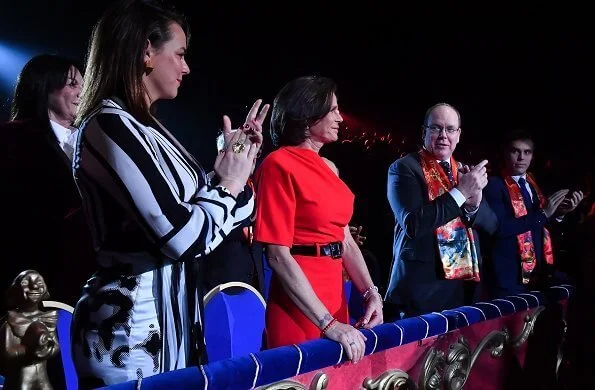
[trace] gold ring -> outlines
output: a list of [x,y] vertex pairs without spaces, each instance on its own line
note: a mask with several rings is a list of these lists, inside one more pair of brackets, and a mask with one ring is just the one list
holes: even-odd
[[241,153],[245,150],[245,146],[246,147],[244,143],[236,142],[233,144],[232,145],[232,151],[235,153]]

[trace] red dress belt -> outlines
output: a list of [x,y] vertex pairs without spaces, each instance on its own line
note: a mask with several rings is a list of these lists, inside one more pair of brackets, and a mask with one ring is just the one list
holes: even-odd
[[320,257],[321,256],[329,256],[334,259],[342,257],[343,251],[343,246],[342,242],[334,242],[327,244],[301,245],[293,245],[290,250],[290,253],[299,255]]

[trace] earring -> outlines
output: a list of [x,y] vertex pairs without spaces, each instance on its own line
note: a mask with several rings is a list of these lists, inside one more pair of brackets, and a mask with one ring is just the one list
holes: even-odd
[[145,61],[145,72],[148,76],[154,69],[151,62],[151,59],[147,59],[149,60]]

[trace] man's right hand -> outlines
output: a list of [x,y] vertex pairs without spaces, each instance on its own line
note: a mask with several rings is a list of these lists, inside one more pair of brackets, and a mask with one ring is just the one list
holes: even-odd
[[478,207],[482,197],[479,194],[488,183],[487,172],[485,167],[489,160],[482,160],[479,164],[467,168],[466,166],[458,172],[458,180],[459,182],[456,188],[464,195],[467,200],[472,199],[471,203]]

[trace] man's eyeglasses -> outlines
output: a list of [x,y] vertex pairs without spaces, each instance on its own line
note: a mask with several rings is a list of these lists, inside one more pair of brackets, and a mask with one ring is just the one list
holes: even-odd
[[437,125],[432,125],[430,126],[425,126],[425,128],[429,130],[431,134],[440,134],[443,130],[448,134],[453,134],[459,131],[461,127],[457,128],[451,127],[444,128]]

